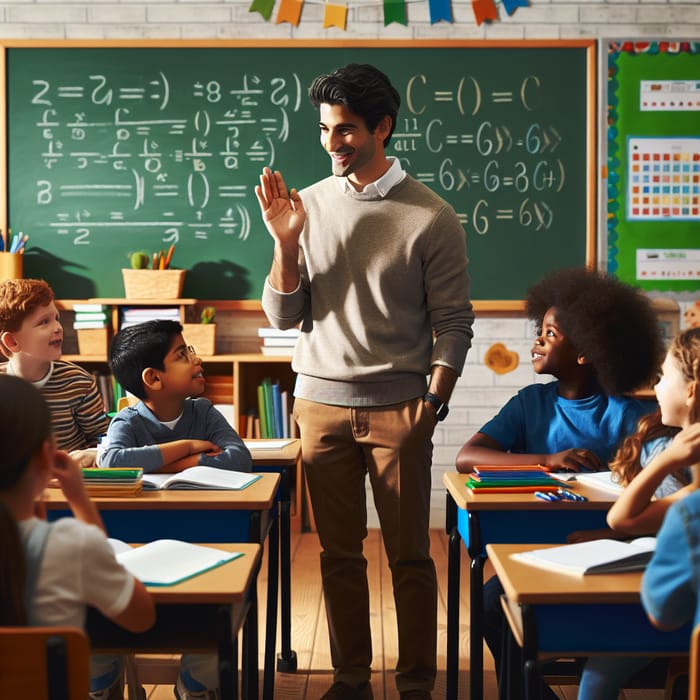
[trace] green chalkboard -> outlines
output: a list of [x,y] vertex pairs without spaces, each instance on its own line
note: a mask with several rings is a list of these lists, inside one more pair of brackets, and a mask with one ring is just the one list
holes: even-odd
[[122,296],[121,268],[127,266],[127,253],[138,250],[157,251],[176,243],[172,266],[188,269],[183,296],[207,299],[259,299],[271,259],[272,242],[262,224],[253,189],[265,164],[281,170],[289,184],[301,188],[330,174],[329,162],[319,143],[318,118],[305,93],[313,77],[350,62],[371,62],[389,74],[402,96],[402,109],[388,154],[399,157],[407,170],[451,203],[465,226],[475,300],[521,300],[528,286],[553,268],[591,263],[593,197],[593,42],[503,43],[413,42],[299,43],[187,45],[6,46],[8,225],[30,235],[24,262],[24,275],[47,278],[62,298]]
[[608,47],[608,216],[607,233],[609,270],[625,281],[646,290],[674,293],[700,290],[700,252],[698,244],[698,228],[700,221],[700,43],[696,42],[609,42]]

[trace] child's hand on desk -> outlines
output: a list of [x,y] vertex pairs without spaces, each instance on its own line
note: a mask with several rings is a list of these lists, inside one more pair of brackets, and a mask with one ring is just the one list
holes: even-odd
[[546,464],[551,470],[555,471],[559,469],[575,471],[602,471],[606,468],[595,453],[587,449],[579,448],[572,448],[547,456]]
[[89,448],[88,449],[78,450],[74,450],[69,453],[71,458],[77,463],[80,468],[95,467],[96,465],[97,448]]
[[51,469],[51,475],[56,479],[66,498],[70,502],[76,499],[84,499],[87,493],[84,485],[81,468],[76,461],[72,459],[68,453],[62,450],[56,450],[54,454],[54,460]]

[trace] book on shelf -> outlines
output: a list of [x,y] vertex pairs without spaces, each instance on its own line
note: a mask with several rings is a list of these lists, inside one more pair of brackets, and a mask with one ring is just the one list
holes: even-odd
[[260,475],[205,466],[194,466],[175,473],[145,473],[142,477],[143,486],[144,490],[194,490],[198,489],[219,490],[242,490],[259,479]]
[[280,449],[292,443],[292,439],[275,439],[243,440],[244,444],[251,450],[275,450]]
[[97,329],[101,329],[106,327],[106,321],[92,320],[75,320],[72,327],[76,330]]
[[74,317],[75,322],[83,321],[100,321],[105,322],[108,320],[106,311],[102,311],[100,312],[75,312]]
[[293,348],[296,344],[297,336],[283,337],[269,337],[263,338],[262,347],[284,347]]
[[99,303],[84,303],[82,302],[73,304],[73,309],[74,313],[78,314],[87,313],[106,313],[107,306]]
[[158,319],[180,321],[180,311],[178,307],[122,307],[121,311],[120,328],[136,325],[151,320],[160,320]]
[[529,551],[511,555],[515,560],[557,572],[578,575],[586,575],[606,573],[619,573],[643,570],[653,555],[656,542],[656,537],[641,537],[628,541],[622,541],[610,539],[601,539]]
[[299,334],[299,329],[296,327],[284,330],[271,327],[258,327],[258,336],[265,339],[274,338],[289,338],[296,339]]
[[118,561],[134,576],[146,585],[155,587],[173,585],[210,570],[242,556],[242,552],[229,552],[213,547],[195,544],[178,540],[160,539],[138,547],[132,547],[122,541],[110,538],[109,541]]
[[613,472],[609,471],[602,471],[600,472],[580,472],[575,474],[575,481],[579,482],[588,486],[600,489],[612,494],[617,495],[621,494],[624,488],[620,483],[616,481]]
[[261,350],[262,354],[268,356],[275,356],[292,357],[294,349],[293,347],[273,347],[262,345]]

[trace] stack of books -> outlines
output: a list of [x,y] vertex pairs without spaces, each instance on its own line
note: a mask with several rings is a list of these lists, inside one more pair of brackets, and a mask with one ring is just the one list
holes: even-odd
[[291,356],[299,334],[299,328],[293,328],[285,330],[281,330],[270,327],[262,327],[258,329],[258,336],[262,339],[261,350],[264,355],[282,355]]
[[83,480],[90,495],[108,497],[137,495],[143,491],[143,469],[139,467],[130,467],[106,468],[92,467],[82,469]]
[[120,328],[136,325],[151,320],[155,320],[159,319],[172,320],[180,322],[180,311],[178,307],[163,307],[159,308],[141,307],[124,307],[121,311],[121,319]]
[[94,329],[99,329],[106,328],[108,323],[107,310],[104,305],[96,303],[77,303],[73,305],[74,317],[74,321],[73,326],[75,330]]
[[548,468],[538,465],[525,465],[523,466],[475,466],[466,483],[467,488],[476,493],[523,493],[539,491],[544,492],[555,492],[565,484],[551,474]]

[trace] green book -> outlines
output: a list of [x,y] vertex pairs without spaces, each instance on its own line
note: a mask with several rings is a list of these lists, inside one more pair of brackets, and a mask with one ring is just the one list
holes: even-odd
[[114,480],[133,481],[142,478],[143,472],[142,468],[133,467],[125,468],[121,467],[113,468],[106,468],[90,467],[88,468],[83,468],[82,471],[84,481],[99,481]]

